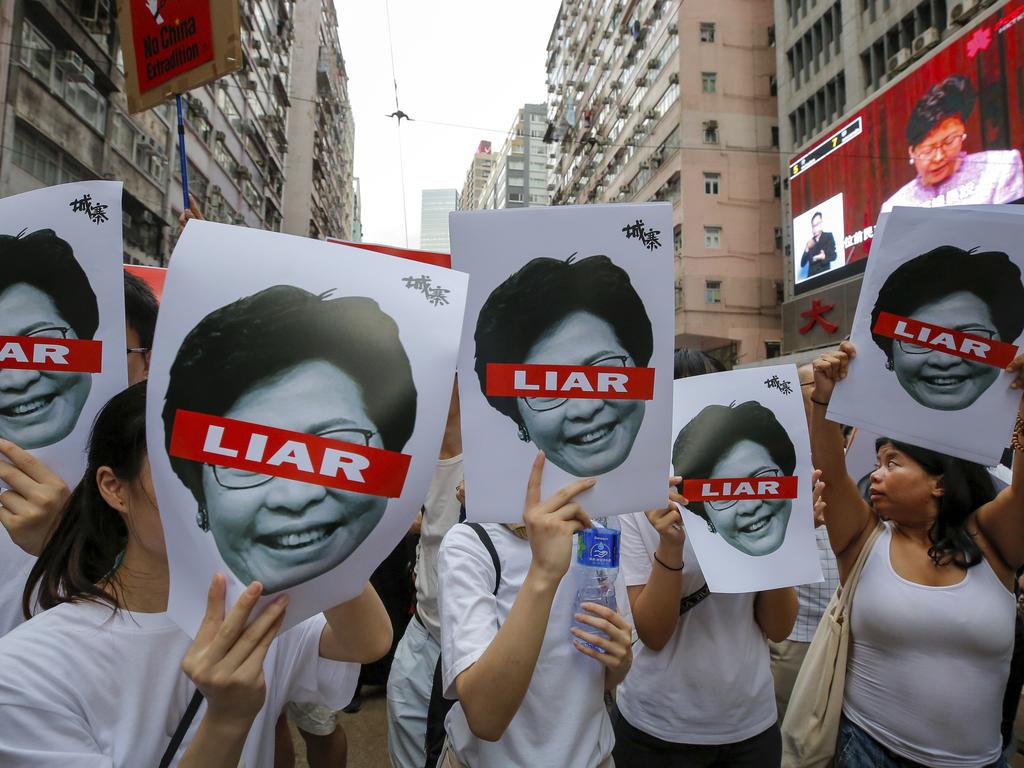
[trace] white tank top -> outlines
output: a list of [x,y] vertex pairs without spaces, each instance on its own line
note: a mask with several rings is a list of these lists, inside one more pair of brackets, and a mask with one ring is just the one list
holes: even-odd
[[986,561],[968,570],[960,583],[945,587],[931,587],[910,582],[894,572],[889,555],[892,528],[888,523],[865,563],[854,597],[851,622],[851,640],[843,712],[874,739],[898,755],[934,768],[981,768],[997,761],[1001,752],[1001,710],[1014,642],[1015,600]]

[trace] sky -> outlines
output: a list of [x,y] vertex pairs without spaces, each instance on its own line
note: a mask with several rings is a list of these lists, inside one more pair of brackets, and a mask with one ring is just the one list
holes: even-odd
[[[409,247],[419,247],[421,190],[435,188],[461,189],[479,140],[491,140],[497,153],[519,109],[525,103],[541,103],[546,100],[545,67],[547,45],[560,0],[433,0],[335,0],[355,126],[355,173],[361,184],[363,241],[406,246],[401,189],[404,168]],[[386,115],[396,110],[387,29],[389,8],[399,105],[415,122],[401,121],[402,164],[399,160],[399,128]]]

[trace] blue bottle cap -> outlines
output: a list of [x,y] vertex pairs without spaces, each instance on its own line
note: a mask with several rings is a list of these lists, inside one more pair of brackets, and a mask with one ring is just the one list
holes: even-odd
[[582,531],[578,534],[577,547],[577,562],[586,566],[604,568],[619,568],[619,558],[620,531],[612,528],[589,528]]

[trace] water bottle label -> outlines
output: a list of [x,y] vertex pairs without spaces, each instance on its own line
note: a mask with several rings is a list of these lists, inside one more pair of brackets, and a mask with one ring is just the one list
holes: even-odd
[[604,568],[618,568],[619,562],[619,542],[620,534],[619,530],[606,528],[599,529],[585,529],[578,534],[577,553],[577,562],[586,566]]

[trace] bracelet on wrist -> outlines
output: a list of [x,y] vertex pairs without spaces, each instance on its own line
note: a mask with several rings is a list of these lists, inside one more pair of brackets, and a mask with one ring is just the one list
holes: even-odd
[[1024,419],[1018,413],[1011,439],[1010,447],[1015,451],[1024,452]]
[[829,403],[828,401],[824,401],[818,400],[812,397],[809,397],[810,401],[813,403],[823,407],[828,407]]
[[684,565],[682,564],[678,567],[673,567],[667,564],[659,558],[656,551],[653,556],[655,561],[664,568],[671,571],[678,572],[683,570]]

